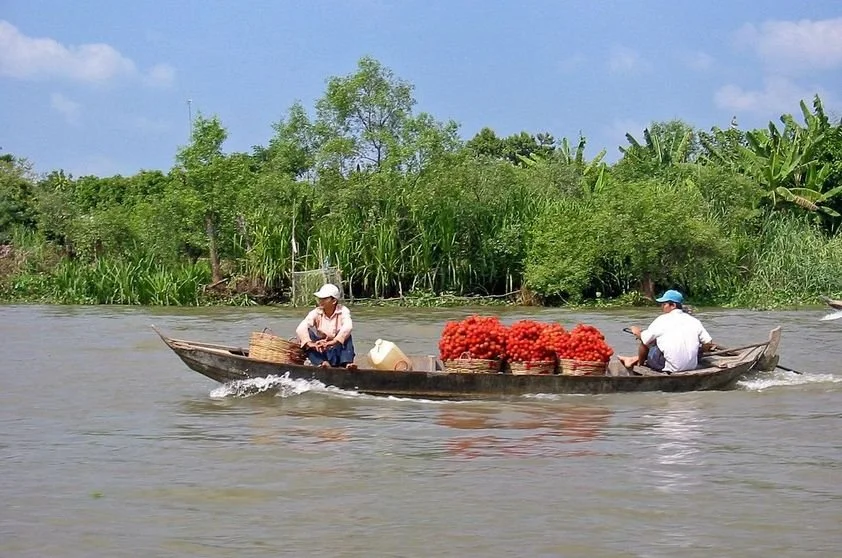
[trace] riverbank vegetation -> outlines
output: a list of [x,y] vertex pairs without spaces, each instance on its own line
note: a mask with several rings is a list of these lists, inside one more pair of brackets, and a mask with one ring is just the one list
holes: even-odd
[[514,301],[529,304],[635,303],[664,288],[681,288],[697,303],[761,307],[815,301],[820,294],[842,294],[842,196],[842,122],[827,115],[818,96],[801,104],[798,116],[784,115],[764,129],[696,129],[680,121],[653,122],[639,139],[630,134],[617,163],[606,164],[603,152],[586,158],[586,138],[556,138],[546,131],[501,137],[488,127],[466,142],[459,138],[457,123],[414,112],[413,87],[372,58],[362,58],[353,74],[329,79],[323,96],[310,111],[296,102],[275,125],[272,140],[248,153],[225,153],[226,128],[217,117],[197,116],[190,142],[176,152],[172,169],[142,171],[132,176],[74,177],[59,170],[37,177],[26,160],[7,153],[0,157],[0,300],[96,304],[150,304],[169,305],[286,303],[294,289],[293,272],[331,266],[340,269],[346,296],[369,300],[397,299],[407,304]]

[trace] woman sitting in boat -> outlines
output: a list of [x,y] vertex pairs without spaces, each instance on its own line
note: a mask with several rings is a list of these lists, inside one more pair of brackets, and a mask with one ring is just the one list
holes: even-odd
[[630,329],[639,341],[638,354],[634,356],[622,356],[618,358],[626,368],[631,368],[637,364],[644,365],[653,370],[670,373],[692,370],[698,366],[698,358],[701,350],[709,350],[715,347],[711,337],[698,319],[684,312],[683,307],[684,297],[678,290],[668,290],[655,301],[660,303],[663,314],[655,319],[645,331],[633,325]]
[[310,362],[315,366],[357,368],[354,363],[355,353],[352,337],[353,326],[350,312],[347,307],[339,303],[340,291],[336,285],[326,283],[314,294],[318,300],[318,306],[309,313],[296,329],[297,336]]

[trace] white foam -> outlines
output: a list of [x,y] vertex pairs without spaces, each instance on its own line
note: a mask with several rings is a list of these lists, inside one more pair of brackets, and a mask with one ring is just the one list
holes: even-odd
[[819,320],[823,321],[834,320],[841,318],[842,318],[842,310],[838,310],[834,312],[824,316]]
[[210,398],[221,399],[229,396],[240,397],[248,397],[271,391],[277,391],[276,397],[289,397],[315,391],[325,391],[329,390],[324,384],[316,380],[291,379],[288,374],[281,376],[271,375],[264,378],[257,378],[246,380],[239,380],[228,383],[216,388],[210,392]]
[[781,386],[793,386],[817,383],[837,383],[842,382],[842,377],[836,376],[832,374],[812,373],[805,373],[800,375],[783,371],[777,371],[738,381],[737,386],[745,390],[752,391],[761,391],[769,388]]

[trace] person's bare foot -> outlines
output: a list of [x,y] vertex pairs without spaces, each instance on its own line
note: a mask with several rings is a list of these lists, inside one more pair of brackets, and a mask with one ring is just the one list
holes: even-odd
[[350,370],[354,370],[358,369],[358,368],[357,364],[352,362],[353,363],[349,363],[346,365],[346,369]]
[[330,367],[330,366],[329,362],[325,361],[320,364],[320,367],[324,367],[325,368]]
[[623,366],[629,369],[633,368],[638,362],[638,357],[634,356],[618,356],[618,360],[620,361]]

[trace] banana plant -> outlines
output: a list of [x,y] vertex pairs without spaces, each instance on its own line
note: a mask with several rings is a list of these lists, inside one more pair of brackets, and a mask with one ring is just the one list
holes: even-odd
[[680,121],[673,121],[664,123],[653,123],[651,127],[643,130],[644,142],[642,143],[629,133],[625,134],[630,146],[619,148],[623,155],[633,163],[654,163],[658,166],[664,167],[688,162],[692,159],[695,133],[692,128]]
[[817,96],[814,103],[816,114],[811,113],[802,100],[801,107],[806,126],[799,125],[791,115],[782,115],[783,131],[770,122],[767,130],[754,130],[746,133],[747,146],[740,148],[743,172],[755,178],[764,188],[774,207],[778,207],[783,202],[792,203],[810,212],[821,212],[836,218],[839,213],[826,206],[827,202],[840,193],[842,186],[822,191],[832,170],[818,159],[818,148],[824,140],[829,123]]
[[[604,148],[590,161],[585,159],[584,153],[587,142],[586,136],[580,135],[578,142],[574,150],[570,141],[565,136],[558,144],[557,148],[551,156],[566,165],[572,166],[578,170],[585,179],[584,188],[584,194],[589,195],[600,191],[605,183],[607,166],[603,160],[607,152]],[[536,167],[549,164],[546,157],[536,153],[532,153],[527,156],[518,155],[521,164],[525,167]]]

